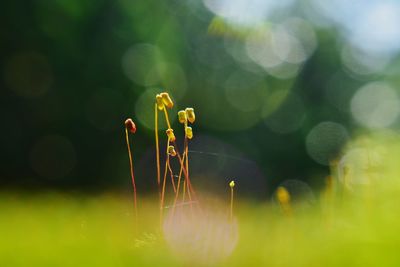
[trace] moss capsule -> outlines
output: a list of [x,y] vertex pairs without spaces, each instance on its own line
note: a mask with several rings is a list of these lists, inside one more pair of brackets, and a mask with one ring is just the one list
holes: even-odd
[[176,156],[177,153],[176,152],[174,148],[174,146],[170,145],[168,148],[168,154],[171,156]]
[[163,97],[159,94],[157,94],[156,97],[157,108],[160,110],[162,110],[164,108],[164,104],[162,98]]
[[173,129],[168,129],[167,128],[166,133],[170,141],[172,141],[172,142],[176,140],[176,138],[174,134]]
[[188,139],[192,139],[193,137],[193,132],[191,127],[186,127],[185,130],[186,136]]
[[173,102],[168,93],[164,92],[160,94],[162,98],[162,100],[165,106],[169,108],[170,109],[172,108],[174,104],[173,103]]
[[128,118],[127,120],[126,118],[125,125],[126,129],[131,133],[134,134],[136,131],[136,126],[132,119]]
[[183,124],[184,123],[188,120],[187,119],[186,112],[184,110],[180,110],[178,113],[178,118],[179,122]]
[[185,109],[187,118],[190,123],[194,123],[195,119],[195,115],[194,110],[193,108],[187,108]]

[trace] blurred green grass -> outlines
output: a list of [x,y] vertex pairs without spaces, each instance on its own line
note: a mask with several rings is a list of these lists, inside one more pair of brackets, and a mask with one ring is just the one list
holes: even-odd
[[[207,266],[398,266],[400,259],[397,246],[400,242],[400,216],[398,210],[400,184],[398,180],[399,168],[397,162],[400,150],[399,135],[391,133],[385,133],[372,138],[360,138],[349,144],[349,150],[361,147],[372,153],[379,153],[378,162],[373,162],[374,166],[361,166],[361,172],[349,171],[354,175],[344,184],[333,170],[335,178],[332,186],[325,189],[312,201],[301,198],[291,203],[292,214],[288,215],[282,212],[277,201],[257,202],[236,198],[234,207],[238,228],[239,239],[235,249],[228,257]],[[206,265],[207,259],[197,260],[195,254],[201,251],[187,250],[194,255],[180,255],[172,252],[171,242],[165,242],[164,235],[159,226],[158,197],[139,198],[139,225],[135,228],[135,222],[132,196],[112,193],[91,196],[68,193],[44,193],[2,192],[0,196],[0,266],[199,266]],[[228,194],[221,199],[221,210],[229,211]],[[360,183],[355,174],[368,178],[368,182]],[[353,162],[349,161],[346,168],[359,168]],[[187,240],[189,244],[198,242],[193,235],[193,240]],[[204,201],[204,207],[213,206]],[[352,187],[346,189],[346,183]],[[376,177],[376,169],[380,177]]]
[[[0,266],[202,266],[200,262],[182,262],[170,252],[158,227],[157,207],[155,202],[148,200],[141,201],[139,230],[135,233],[132,202],[130,198],[111,196],[83,197],[50,194],[31,196],[27,195],[21,196],[2,194],[1,201],[0,232],[2,241],[0,245]],[[400,221],[394,206],[390,205],[394,210],[386,210],[383,216],[375,216],[368,208],[347,206],[336,213],[334,218],[329,218],[316,207],[289,217],[283,215],[277,206],[269,204],[241,203],[237,210],[239,225],[239,242],[232,255],[228,259],[211,266],[396,266],[399,259],[396,244],[400,243],[400,238],[397,234]]]
[[[0,244],[0,266],[138,266],[153,266],[163,260],[169,258],[167,252],[157,249],[157,253],[149,252],[155,250],[155,246],[159,247],[157,240],[146,240],[145,230],[139,237],[135,235],[133,212],[133,207],[131,198],[108,195],[89,197],[51,193],[32,196],[24,194],[2,194],[1,198],[0,233],[2,240]],[[153,230],[158,228],[145,223],[145,225]],[[141,202],[143,209],[147,209],[146,202]],[[148,233],[158,238],[156,233]]]

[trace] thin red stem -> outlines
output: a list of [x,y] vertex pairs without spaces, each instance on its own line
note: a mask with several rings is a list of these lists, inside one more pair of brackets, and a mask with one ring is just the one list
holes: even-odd
[[127,145],[129,158],[130,166],[130,171],[132,182],[133,189],[134,195],[134,200],[135,218],[136,223],[137,221],[137,206],[136,187],[134,174],[134,171],[132,155],[130,146],[128,129],[126,127],[125,129],[126,141]]

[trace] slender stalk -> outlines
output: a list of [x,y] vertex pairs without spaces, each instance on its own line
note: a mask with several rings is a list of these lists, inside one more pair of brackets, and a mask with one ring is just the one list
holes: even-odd
[[183,182],[183,188],[182,186],[183,189],[182,202],[185,202],[186,188],[186,178]]
[[155,105],[155,131],[156,149],[157,169],[157,182],[160,192],[160,159],[159,146],[158,129],[158,113],[157,102]]
[[137,206],[136,187],[134,174],[134,171],[132,155],[130,146],[128,129],[126,128],[125,127],[125,132],[126,140],[128,151],[130,166],[130,171],[132,182],[133,189],[134,193],[134,202],[135,216],[135,220],[137,226],[137,217],[138,219],[137,212]]
[[[163,215],[163,211],[165,195],[166,182],[166,178],[168,170],[169,155],[170,154],[166,153],[167,159],[166,158],[165,169],[163,179],[162,191],[161,192],[160,209],[160,224],[161,226]],[[167,145],[167,151],[169,146],[170,141],[168,138]]]
[[[180,163],[181,167],[179,173],[177,185],[177,189],[174,201],[174,207],[175,205],[179,195],[180,187],[181,179],[183,171],[182,165],[183,163],[180,159]],[[183,156],[183,160],[185,156],[185,155],[184,153]]]
[[182,171],[185,177],[186,180],[187,174],[185,166],[185,157],[186,159],[185,150],[182,156],[181,155],[177,146],[176,142],[175,141],[173,142],[180,164],[180,172],[179,172],[181,176]]
[[230,221],[232,221],[233,217],[233,205],[234,191],[232,186],[231,188],[231,192],[230,207]]
[[185,161],[186,159],[185,166],[185,171],[187,183],[187,188],[190,199],[191,198],[192,194],[194,198],[197,199],[196,194],[193,188],[190,180],[189,169],[189,160],[188,143],[189,141],[185,133],[184,147],[185,151],[184,152],[186,156]]
[[171,129],[171,125],[169,119],[168,112],[165,106],[164,105],[163,111],[164,109],[165,118],[167,123],[168,129]]
[[[182,201],[185,201],[186,190],[187,186],[190,190],[195,199],[197,199],[196,194],[190,182],[190,180],[189,176],[187,172],[186,165],[186,160],[188,160],[188,154],[185,148],[182,157],[181,155],[175,141],[173,143],[176,151],[177,153],[178,158],[180,162],[180,172],[178,180],[180,180],[182,172],[183,172],[184,176],[183,192]],[[180,191],[181,190],[176,191],[179,193]],[[184,141],[187,142],[187,139]],[[177,184],[180,185],[180,183]],[[178,196],[175,197],[178,198]],[[187,185],[188,182],[188,186]]]
[[[185,160],[186,166],[186,171],[187,175],[186,180],[187,190],[190,203],[191,203],[193,202],[192,201],[190,189],[191,187],[189,176],[189,164],[188,149],[188,145],[186,140],[186,151],[185,149],[186,155],[186,162]],[[192,203],[191,205],[192,208]]]
[[173,208],[173,210],[175,206],[178,198],[179,196],[181,180],[183,171],[184,171],[183,162],[185,159],[185,152],[181,158],[180,154],[177,154],[180,162],[180,169],[178,179],[177,186],[177,190],[175,196]]
[[175,194],[176,192],[176,188],[174,180],[173,172],[171,167],[170,165],[170,161],[168,157],[167,165],[170,173],[171,181],[173,188]]
[[230,196],[230,222],[232,222],[233,218],[233,204],[234,194],[234,190],[235,182],[233,181],[232,180],[229,184],[231,193]]

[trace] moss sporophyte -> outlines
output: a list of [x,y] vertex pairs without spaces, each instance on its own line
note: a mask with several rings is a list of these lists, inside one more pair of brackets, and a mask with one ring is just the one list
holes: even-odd
[[[179,123],[182,124],[184,136],[182,154],[177,145],[177,139],[175,135],[170,122],[168,110],[172,109],[174,105],[173,100],[167,92],[163,92],[155,96],[154,106],[155,130],[156,162],[157,174],[156,180],[157,182],[160,200],[159,206],[160,212],[160,221],[162,224],[163,218],[163,213],[165,206],[167,188],[169,183],[167,183],[167,176],[170,176],[170,184],[174,193],[171,213],[173,215],[178,202],[185,205],[189,205],[191,210],[195,208],[200,208],[200,204],[190,179],[189,164],[189,143],[194,137],[192,125],[195,123],[196,117],[194,108],[190,107],[180,110],[177,113]],[[132,156],[128,133],[136,133],[136,127],[132,119],[126,119],[125,124],[126,139],[130,163],[131,176],[134,193],[135,214],[137,217],[136,188]],[[161,171],[160,138],[163,139],[159,134],[159,113],[163,116],[167,126],[166,132],[166,148],[163,172]],[[230,219],[233,215],[233,192],[234,182],[232,181],[229,185],[231,189],[230,212]],[[175,158],[178,162],[179,170],[176,175],[171,163]]]
[[136,132],[136,126],[132,119],[129,118],[125,120],[125,133],[126,141],[128,152],[130,167],[130,171],[133,189],[134,195],[134,205],[135,215],[136,225],[137,223],[137,205],[136,186],[134,174],[133,160],[132,155],[129,139],[129,133],[135,134]]
[[[159,211],[160,227],[163,232],[165,240],[170,244],[172,248],[180,253],[180,257],[185,257],[181,251],[193,250],[189,254],[197,253],[200,258],[204,258],[201,254],[206,251],[218,258],[224,257],[232,252],[237,240],[237,224],[233,217],[234,180],[228,183],[231,191],[230,198],[229,213],[217,211],[209,207],[205,203],[201,205],[191,181],[190,174],[190,166],[189,143],[194,137],[193,125],[196,120],[195,110],[191,107],[180,110],[177,114],[179,123],[182,127],[183,139],[183,146],[180,150],[177,144],[177,137],[170,123],[169,112],[175,104],[168,93],[164,92],[156,95],[154,103],[156,163],[157,174],[156,179],[159,195]],[[136,126],[130,118],[125,121],[125,131],[129,157],[132,182],[134,194],[135,220],[137,226],[137,211],[136,188],[131,147],[129,141],[129,133],[136,133]],[[166,124],[165,135],[160,135],[159,123],[160,113]],[[216,232],[227,234],[226,238],[210,243]],[[165,150],[160,148],[160,143],[165,140]],[[222,246],[224,249],[223,253],[217,253]],[[172,203],[166,205],[166,201]]]

